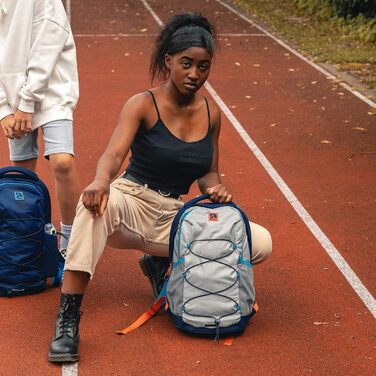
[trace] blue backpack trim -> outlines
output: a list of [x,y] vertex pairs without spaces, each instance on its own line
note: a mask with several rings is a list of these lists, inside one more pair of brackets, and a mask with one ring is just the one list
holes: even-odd
[[188,324],[183,321],[182,316],[176,315],[173,314],[169,308],[167,311],[175,323],[177,328],[189,333],[196,334],[200,334],[212,336],[216,334],[217,336],[229,334],[239,334],[243,332],[247,324],[250,319],[256,312],[254,309],[249,315],[245,316],[241,316],[240,321],[236,324],[232,325],[228,327],[208,328],[198,328]]

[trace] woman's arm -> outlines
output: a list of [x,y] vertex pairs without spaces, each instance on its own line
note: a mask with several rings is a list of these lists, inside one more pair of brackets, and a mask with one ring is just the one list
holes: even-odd
[[119,171],[121,166],[125,159],[130,149],[131,145],[143,119],[146,106],[145,103],[145,94],[141,93],[131,98],[122,108],[116,127],[113,132],[109,142],[104,152],[97,163],[96,174],[92,183],[84,189],[82,196],[82,201],[85,207],[92,212],[93,216],[101,216],[106,208],[110,189],[110,184]]
[[217,105],[211,103],[210,109],[211,115],[212,138],[213,148],[213,157],[212,164],[208,173],[197,181],[201,192],[210,194],[210,198],[213,202],[226,203],[232,201],[232,196],[221,182],[218,170],[218,154],[219,156],[218,143],[221,126],[221,116],[220,111]]

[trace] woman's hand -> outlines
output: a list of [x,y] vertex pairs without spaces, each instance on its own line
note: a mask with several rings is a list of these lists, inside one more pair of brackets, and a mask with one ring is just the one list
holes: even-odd
[[103,213],[106,208],[109,196],[110,188],[110,183],[106,180],[95,179],[92,183],[85,188],[82,194],[82,202],[86,209],[90,211],[94,218],[98,217],[103,215]]
[[214,202],[221,203],[227,203],[232,201],[232,196],[222,184],[218,184],[212,187],[211,187],[206,190],[206,193],[210,195],[210,200]]

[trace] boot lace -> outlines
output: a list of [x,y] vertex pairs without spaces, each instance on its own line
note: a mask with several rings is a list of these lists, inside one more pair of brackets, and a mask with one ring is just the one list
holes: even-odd
[[67,302],[63,307],[60,321],[58,326],[60,335],[61,334],[68,334],[74,335],[74,329],[75,327],[78,323],[83,312],[81,311],[77,311],[75,307],[71,302]]

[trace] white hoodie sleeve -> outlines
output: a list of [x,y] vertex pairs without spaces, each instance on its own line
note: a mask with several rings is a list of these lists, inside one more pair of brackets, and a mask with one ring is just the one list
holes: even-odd
[[[7,96],[5,91],[0,81],[0,120],[1,120],[8,115],[12,114],[12,111],[8,102]],[[0,21],[1,23],[6,14],[6,10],[5,5],[1,0],[0,3]]]
[[0,120],[1,120],[5,117],[13,113],[9,104],[8,101],[5,91],[0,82]]
[[35,3],[31,37],[31,45],[26,72],[26,81],[20,91],[20,102],[18,108],[22,111],[32,113],[34,112],[34,102],[43,100],[49,83],[49,79],[53,71],[61,53],[67,41],[70,32],[68,20],[62,6],[58,8],[55,1],[37,0]]

